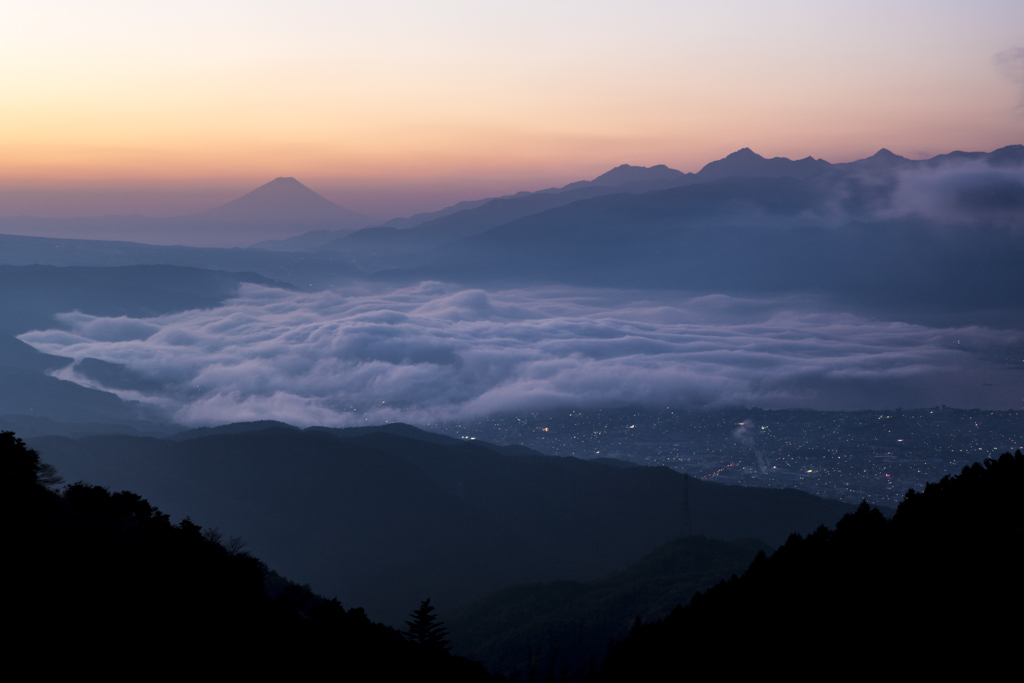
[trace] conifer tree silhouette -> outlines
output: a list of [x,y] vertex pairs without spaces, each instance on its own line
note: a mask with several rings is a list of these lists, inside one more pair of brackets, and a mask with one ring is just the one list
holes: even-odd
[[422,602],[419,608],[410,615],[412,620],[406,622],[408,629],[404,634],[409,640],[419,643],[428,649],[448,653],[450,649],[449,641],[445,638],[448,633],[441,622],[437,621],[437,617],[429,598]]

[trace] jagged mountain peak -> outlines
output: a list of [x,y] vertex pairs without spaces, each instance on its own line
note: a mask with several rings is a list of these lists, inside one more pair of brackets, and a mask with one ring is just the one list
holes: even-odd
[[783,157],[766,158],[754,152],[747,146],[719,160],[711,162],[702,168],[697,177],[701,180],[714,180],[731,177],[753,176],[760,177],[808,177],[820,172],[829,166],[828,162],[808,156],[796,161]]

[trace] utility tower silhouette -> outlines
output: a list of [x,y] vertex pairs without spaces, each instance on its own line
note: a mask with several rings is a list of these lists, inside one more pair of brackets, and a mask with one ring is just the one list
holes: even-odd
[[692,522],[690,510],[689,487],[689,474],[683,474],[684,479],[683,480],[683,530],[687,536],[693,536]]

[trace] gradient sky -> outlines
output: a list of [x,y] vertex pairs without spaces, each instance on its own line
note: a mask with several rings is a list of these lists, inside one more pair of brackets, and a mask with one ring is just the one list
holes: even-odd
[[904,2],[671,2],[397,1],[93,2],[7,2],[0,7],[0,214],[77,215],[138,212],[167,216],[207,208],[279,175],[293,175],[335,201],[380,218],[434,209],[456,200],[556,185],[596,175],[619,163],[668,165],[690,171],[745,145],[766,156],[816,156],[839,162],[869,155],[883,146],[913,158],[959,149],[986,150],[1024,141],[1024,2],[1003,0]]

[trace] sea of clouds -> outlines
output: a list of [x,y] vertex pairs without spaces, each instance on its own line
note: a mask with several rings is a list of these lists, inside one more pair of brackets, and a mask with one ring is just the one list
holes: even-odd
[[271,418],[299,425],[349,425],[398,421],[425,424],[502,412],[605,405],[663,405],[686,406],[749,405],[830,409],[935,405],[1019,407],[1021,374],[1004,362],[990,360],[1022,340],[1019,333],[980,328],[937,329],[900,322],[878,322],[841,312],[817,310],[813,301],[796,298],[755,300],[716,295],[699,297],[577,288],[541,288],[487,292],[427,282],[405,288],[332,290],[308,293],[248,285],[220,307],[142,319],[97,317],[74,312],[58,315],[61,328],[29,332],[19,338],[41,351],[76,359],[92,358],[125,366],[143,389],[105,387],[70,365],[54,374],[59,377],[149,403],[184,425],[206,425]]

